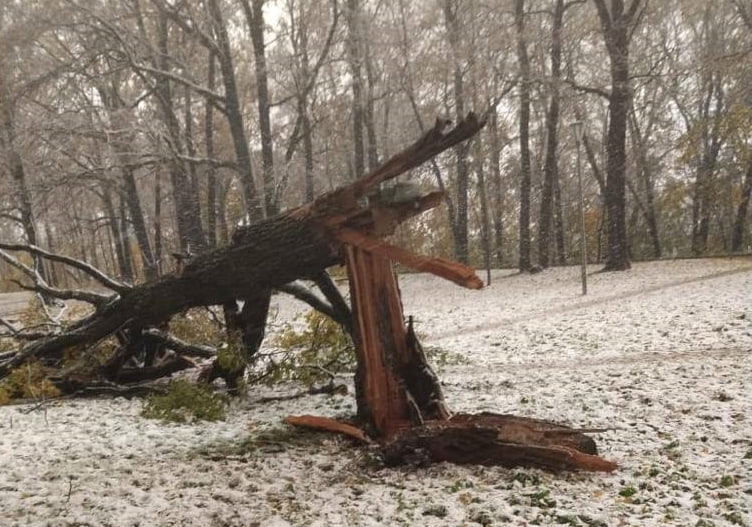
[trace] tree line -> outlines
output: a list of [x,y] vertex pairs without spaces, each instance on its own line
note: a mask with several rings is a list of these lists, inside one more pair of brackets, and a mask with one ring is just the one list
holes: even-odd
[[[152,279],[175,269],[170,253],[196,253],[228,243],[234,227],[275,215],[364,175],[418,134],[430,129],[437,116],[457,120],[473,109],[489,121],[478,137],[412,173],[410,179],[445,191],[445,206],[397,232],[400,245],[479,266],[515,266],[524,271],[577,260],[580,251],[575,164],[578,147],[582,149],[588,258],[612,270],[627,269],[633,259],[749,251],[749,203],[752,192],[752,8],[743,0],[712,2],[668,0],[507,0],[485,3],[468,0],[195,0],[31,0],[0,5],[0,240],[24,242],[83,260],[128,282]],[[66,284],[80,278],[60,266],[39,261],[38,270],[49,283]],[[16,278],[10,267],[0,267],[0,289]],[[582,144],[575,141],[569,124],[583,122]]]

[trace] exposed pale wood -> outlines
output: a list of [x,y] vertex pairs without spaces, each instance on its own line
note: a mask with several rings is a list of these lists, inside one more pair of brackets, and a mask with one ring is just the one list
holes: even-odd
[[335,232],[336,237],[341,241],[387,259],[393,260],[418,271],[430,273],[470,289],[479,289],[483,287],[483,282],[475,273],[473,269],[460,263],[440,258],[431,258],[416,254],[396,246],[389,244],[378,239],[367,236],[360,232],[352,229],[343,228]]
[[389,261],[353,246],[346,246],[346,261],[355,321],[356,353],[363,372],[363,393],[370,415],[370,425],[377,435],[389,435],[399,428],[410,424],[407,396],[395,376],[393,367],[388,361],[406,355],[404,327],[401,318],[401,308],[391,265]]
[[288,416],[284,418],[283,422],[290,425],[333,432],[345,435],[366,444],[372,443],[372,440],[365,434],[363,430],[355,426],[340,422],[331,418],[309,415],[302,415],[298,416]]

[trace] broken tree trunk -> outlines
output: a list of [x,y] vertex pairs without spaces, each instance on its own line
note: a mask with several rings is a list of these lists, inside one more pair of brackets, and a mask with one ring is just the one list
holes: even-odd
[[510,466],[524,465],[553,470],[613,471],[618,465],[598,457],[595,442],[581,431],[546,421],[492,413],[451,415],[446,405],[438,378],[432,369],[414,331],[411,316],[405,328],[398,282],[391,258],[473,289],[481,288],[483,284],[470,268],[455,262],[437,261],[409,253],[359,233],[343,230],[338,233],[339,238],[347,241],[345,258],[353,308],[358,368],[355,379],[358,417],[370,435],[351,425],[315,416],[290,416],[285,420],[288,424],[326,430],[347,435],[361,441],[379,440],[387,464],[447,462]]
[[[262,335],[269,291],[300,278],[316,279],[329,266],[346,262],[351,290],[358,363],[356,379],[359,414],[369,433],[380,441],[389,462],[404,462],[423,455],[432,460],[508,465],[523,464],[554,468],[579,468],[589,470],[612,470],[616,465],[595,456],[594,442],[579,431],[535,420],[490,414],[451,416],[446,406],[438,379],[431,368],[409,321],[405,327],[394,262],[437,275],[468,288],[481,288],[482,282],[469,267],[450,261],[419,256],[379,240],[392,233],[401,222],[440,204],[444,193],[435,192],[404,202],[389,203],[373,202],[365,196],[376,186],[413,168],[477,133],[484,123],[471,114],[446,134],[443,120],[411,146],[360,179],[291,212],[236,230],[230,245],[189,259],[178,273],[136,287],[110,280],[79,262],[75,266],[114,292],[109,296],[91,292],[61,291],[50,288],[38,274],[4,252],[0,243],[0,256],[32,278],[36,289],[90,302],[96,311],[58,335],[38,339],[0,362],[0,380],[20,364],[33,358],[62,356],[64,351],[83,354],[110,335],[138,327],[138,336],[154,336],[152,329],[179,313],[196,306],[229,305],[239,298],[255,299],[246,317],[240,315],[232,323],[246,335],[246,349],[253,351]],[[363,440],[357,429],[325,418],[303,416],[287,419],[292,424],[328,429]],[[166,371],[180,367],[183,362],[177,359],[165,366]],[[122,375],[122,361],[111,375]],[[40,249],[25,247],[25,251],[37,254]]]

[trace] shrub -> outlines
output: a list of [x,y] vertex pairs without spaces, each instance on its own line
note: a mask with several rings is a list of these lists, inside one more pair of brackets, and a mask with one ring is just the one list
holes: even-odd
[[167,392],[161,395],[152,395],[147,398],[142,413],[143,417],[159,419],[172,422],[184,423],[199,420],[214,421],[226,419],[226,408],[229,402],[228,398],[213,391],[209,386],[193,384],[185,380],[179,379],[170,382]]
[[272,344],[277,350],[264,356],[267,360],[261,362],[262,371],[259,376],[267,385],[286,380],[296,380],[310,385],[330,379],[332,374],[353,370],[355,365],[355,351],[351,339],[338,324],[325,315],[312,309],[304,316],[305,328],[300,332],[290,324],[286,324],[281,332],[272,339]]
[[216,346],[225,340],[225,334],[223,328],[215,321],[210,312],[206,309],[196,308],[174,316],[170,321],[170,333],[178,338],[188,342]]
[[48,378],[48,371],[37,361],[30,362],[11,371],[9,375],[0,382],[0,405],[8,404],[10,402],[17,399],[35,399],[50,398],[60,396],[61,393]]

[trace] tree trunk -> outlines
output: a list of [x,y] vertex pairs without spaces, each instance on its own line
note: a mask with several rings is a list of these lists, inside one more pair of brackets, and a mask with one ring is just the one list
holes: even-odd
[[543,182],[540,210],[538,248],[538,263],[541,268],[546,268],[550,265],[551,229],[554,225],[554,206],[557,200],[554,199],[554,193],[558,186],[558,167],[557,158],[560,99],[561,55],[561,35],[563,24],[564,4],[563,0],[556,0],[553,17],[551,57],[551,79],[550,88],[551,92],[549,106],[546,116],[546,147]]
[[[172,85],[169,76],[162,74],[157,74],[156,83],[156,91],[160,109],[160,114],[169,135],[170,160],[169,165],[181,249],[185,250],[190,247],[193,251],[201,250],[206,244],[201,224],[200,201],[193,184],[180,157],[183,152],[179,121],[175,113]],[[158,70],[166,72],[170,72],[169,50],[168,46],[169,38],[168,20],[166,14],[160,11],[158,19],[158,47],[159,53],[155,60]]]
[[274,170],[273,140],[270,120],[271,98],[268,86],[268,75],[265,51],[264,32],[263,0],[243,0],[242,5],[249,28],[254,54],[254,70],[256,78],[256,90],[259,119],[259,128],[261,139],[262,161],[262,173],[264,193],[265,213],[268,218],[279,213],[279,204],[276,198]]
[[[692,242],[691,247],[693,255],[698,256],[706,254],[710,227],[710,220],[715,204],[715,199],[713,187],[719,154],[724,141],[721,135],[721,130],[723,115],[724,97],[721,73],[711,73],[706,83],[707,93],[702,105],[700,116],[701,138],[701,152],[695,180],[693,199],[692,218]],[[714,108],[710,109],[713,102]]]
[[120,216],[116,213],[110,189],[103,185],[102,192],[103,203],[106,212],[115,250],[116,259],[118,264],[117,274],[127,282],[133,282],[133,275],[132,262],[126,256],[126,247],[125,249],[126,240],[120,224]]
[[232,139],[248,214],[250,221],[256,221],[264,217],[264,215],[254,181],[249,146],[245,132],[244,123],[238,92],[227,27],[217,0],[209,0],[208,5],[217,38],[218,53],[217,57],[222,76],[225,93],[225,111]]
[[607,173],[605,187],[605,202],[607,214],[607,250],[604,270],[609,271],[624,270],[631,268],[630,262],[626,223],[626,136],[631,96],[629,81],[629,40],[640,17],[639,11],[644,0],[632,0],[626,10],[623,2],[612,2],[609,10],[604,0],[594,0],[597,9],[606,46],[609,55],[612,87],[609,96],[609,121],[607,139]]
[[504,263],[503,250],[504,234],[503,236],[504,220],[504,198],[505,192],[502,178],[501,167],[501,151],[503,147],[499,139],[498,124],[498,116],[495,104],[491,110],[489,119],[490,135],[491,161],[491,172],[492,178],[491,191],[492,199],[493,231],[495,262],[498,267],[503,267]]
[[525,0],[516,0],[515,7],[515,23],[517,38],[517,55],[520,71],[519,91],[520,97],[519,132],[520,156],[520,205],[519,228],[519,272],[528,272],[531,267],[530,203],[531,197],[531,163],[529,141],[530,103],[530,67],[525,36]]
[[358,179],[364,174],[365,168],[364,133],[364,116],[362,78],[362,51],[360,19],[361,15],[361,9],[360,0],[347,0],[346,12],[347,16],[347,29],[348,61],[350,70],[352,86],[353,142],[354,161],[353,178]]
[[[207,97],[204,103],[205,118],[204,121],[204,138],[205,142],[206,156],[209,161],[206,167],[207,187],[207,203],[206,207],[207,215],[207,240],[209,248],[215,248],[217,245],[217,178],[216,169],[212,161],[215,155],[214,144],[214,116],[213,112],[214,108],[211,100]],[[208,89],[213,91],[215,87],[216,63],[214,53],[210,50],[208,60],[208,74],[207,85]]]
[[[468,144],[460,144],[455,148],[456,162],[456,192],[454,226],[455,259],[464,264],[469,263],[468,202],[469,179]],[[460,55],[460,43],[461,33],[458,3],[454,0],[444,0],[443,7],[448,40],[451,48],[453,70],[452,74],[455,114],[458,120],[464,115],[464,81]]]
[[743,245],[748,222],[748,210],[750,199],[752,195],[752,156],[750,156],[749,164],[745,174],[741,198],[740,202],[738,206],[733,229],[731,250],[734,252],[739,252],[743,251]]
[[481,227],[481,242],[483,254],[484,264],[486,271],[486,284],[491,285],[491,235],[490,214],[488,204],[488,197],[487,180],[484,168],[484,159],[482,154],[480,141],[476,141],[475,158],[476,167],[478,196],[480,203]]

